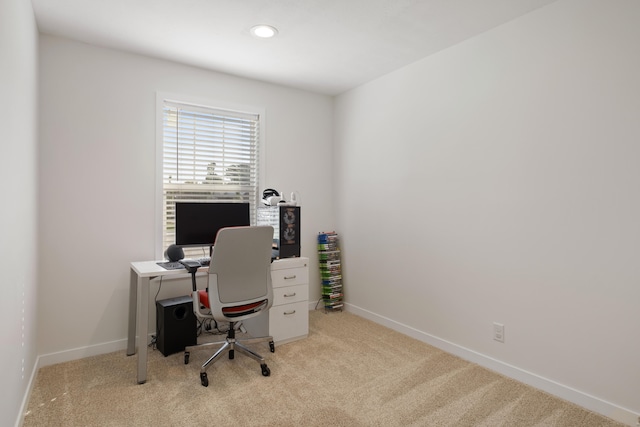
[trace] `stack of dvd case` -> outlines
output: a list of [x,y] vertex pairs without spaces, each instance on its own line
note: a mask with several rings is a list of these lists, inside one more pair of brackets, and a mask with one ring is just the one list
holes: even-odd
[[318,249],[323,301],[325,310],[328,311],[342,310],[343,306],[343,289],[341,269],[341,256],[338,241],[338,235],[334,232],[322,232],[318,234]]

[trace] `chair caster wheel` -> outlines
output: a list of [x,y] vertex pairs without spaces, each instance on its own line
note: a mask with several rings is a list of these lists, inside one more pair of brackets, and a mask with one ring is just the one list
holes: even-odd
[[201,380],[201,384],[205,387],[209,386],[208,385],[208,378],[206,373],[201,373],[200,376]]
[[184,357],[184,363],[185,365],[189,363],[189,355],[191,355],[187,352],[185,352]]
[[261,364],[262,374],[264,376],[270,376],[270,370],[266,364]]
[[275,345],[273,341],[270,341],[269,344],[270,351],[273,353],[275,352]]

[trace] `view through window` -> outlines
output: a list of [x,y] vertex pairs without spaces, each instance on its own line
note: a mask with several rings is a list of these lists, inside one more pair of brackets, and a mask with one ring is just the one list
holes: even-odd
[[[163,105],[163,119],[162,130],[163,160],[162,191],[163,203],[162,237],[163,250],[175,242],[175,205],[176,201],[195,202],[249,202],[251,207],[251,223],[255,225],[255,217],[258,187],[258,150],[260,122],[259,115],[186,104],[164,100]],[[195,258],[208,255],[208,248],[185,248],[185,258]]]

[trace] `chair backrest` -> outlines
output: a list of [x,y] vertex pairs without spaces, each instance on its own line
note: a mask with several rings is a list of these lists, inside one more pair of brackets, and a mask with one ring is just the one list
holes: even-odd
[[274,230],[272,226],[253,226],[249,227],[232,227],[220,229],[216,237],[214,249],[209,268],[208,290],[212,314],[215,318],[231,321],[238,321],[253,315],[235,316],[231,320],[222,312],[226,308],[254,303],[260,301],[267,300],[267,304],[259,308],[262,310],[270,308],[273,301],[273,294],[271,282],[271,266],[272,246]]

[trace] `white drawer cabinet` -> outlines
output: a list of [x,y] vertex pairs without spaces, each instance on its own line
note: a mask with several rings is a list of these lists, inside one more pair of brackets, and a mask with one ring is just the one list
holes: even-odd
[[274,299],[273,306],[280,306],[285,305],[291,303],[304,302],[308,302],[308,294],[309,288],[307,284],[300,284],[302,285],[289,286],[278,288],[273,288]]
[[272,336],[276,345],[294,341],[308,336],[308,311],[309,279],[308,258],[300,257],[275,260],[271,267],[272,281],[274,300],[272,307],[268,312],[254,318],[245,320],[243,323],[248,333],[254,336],[263,336],[268,335]]

